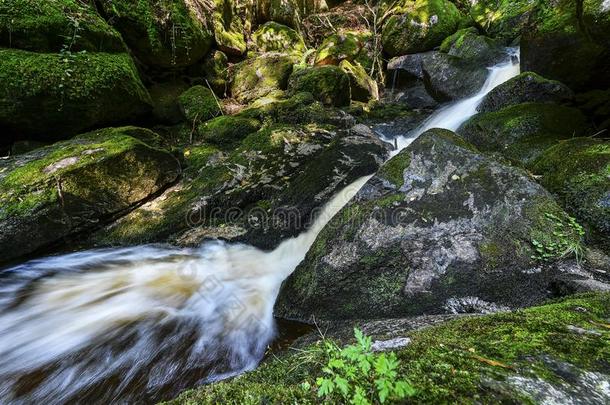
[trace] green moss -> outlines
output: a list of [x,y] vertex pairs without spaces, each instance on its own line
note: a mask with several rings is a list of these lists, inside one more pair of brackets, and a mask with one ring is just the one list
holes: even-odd
[[370,33],[348,32],[332,35],[326,38],[316,52],[315,65],[337,65],[342,61],[346,60],[350,62],[359,62],[365,69],[369,69],[372,65],[372,61],[367,52],[366,44],[371,38]]
[[180,106],[178,102],[178,97],[190,88],[187,84],[181,81],[173,81],[154,85],[148,89],[150,94],[153,105],[153,113],[156,119],[160,122],[170,124],[176,124],[184,120],[184,118],[180,110]]
[[294,59],[286,55],[271,54],[249,59],[234,66],[234,74],[231,85],[231,95],[240,102],[246,103],[256,99],[267,95],[273,91],[287,89],[288,79],[293,69]]
[[560,140],[584,134],[588,128],[586,119],[580,111],[573,108],[551,104],[525,103],[507,107],[499,111],[478,114],[465,123],[458,131],[465,139],[483,151],[489,151],[500,152],[510,159],[519,163],[527,165],[537,158],[545,149]]
[[414,1],[401,1],[395,9],[395,13],[389,18],[384,26],[382,39],[384,51],[391,56],[396,56],[427,51],[439,46],[446,37],[454,33],[458,28],[462,19],[462,15],[453,3],[446,0],[418,0]]
[[201,59],[209,50],[212,40],[212,33],[206,24],[205,18],[201,18],[200,14],[206,14],[209,10],[195,8],[192,3],[181,0],[162,1],[150,0],[103,0],[99,2],[104,12],[112,23],[123,36],[130,48],[142,62],[148,65],[162,67],[189,66]]
[[150,96],[142,84],[132,61],[128,54],[82,53],[74,54],[69,58],[64,58],[58,54],[46,54],[29,52],[18,50],[0,49],[0,125],[12,131],[26,135],[37,135],[42,138],[65,137],[87,128],[134,117],[150,108]]
[[0,1],[0,46],[42,52],[59,52],[62,48],[67,47],[74,51],[124,52],[126,48],[119,33],[108,25],[97,13],[92,5],[75,0],[53,0],[43,1],[21,0]]
[[235,116],[222,116],[201,124],[198,128],[198,134],[201,139],[212,144],[216,145],[221,148],[229,148],[236,145],[248,135],[259,130],[262,125],[258,120],[254,119]]
[[215,0],[215,9],[213,14],[214,24],[214,32],[216,43],[220,50],[232,55],[239,56],[245,53],[247,48],[246,41],[244,34],[244,26],[240,17],[237,13],[236,3],[232,0]]
[[291,28],[281,24],[271,21],[262,25],[252,36],[256,49],[260,52],[281,52],[294,51],[298,53],[303,53],[306,49],[305,43],[300,34]]
[[[584,370],[608,373],[607,362],[610,333],[604,325],[610,313],[610,297],[607,293],[573,298],[525,310],[476,318],[465,318],[422,330],[408,333],[412,343],[396,352],[401,362],[398,378],[405,379],[418,391],[411,400],[417,403],[469,403],[475,401],[483,403],[510,402],[536,402],[528,394],[514,389],[497,390],[490,388],[490,381],[504,382],[507,377],[537,378],[554,383],[562,378],[543,361],[544,356],[569,363]],[[315,388],[308,388],[301,383],[308,382],[310,387],[315,387],[315,378],[323,373],[321,369],[327,362],[321,341],[299,349],[271,357],[256,370],[228,381],[216,383],[186,392],[170,403],[208,404],[221,403],[258,404],[262,402],[272,404],[287,403],[312,404],[318,402]],[[595,331],[595,334],[582,335],[569,330],[568,325]]]
[[314,95],[316,99],[327,105],[342,106],[349,105],[351,99],[349,78],[343,70],[335,66],[322,66],[320,67],[307,68],[296,71],[290,78],[289,91],[293,94],[303,92],[308,92]]
[[221,112],[220,106],[213,92],[205,86],[194,86],[181,94],[178,99],[180,109],[186,119],[190,122],[196,124],[213,118],[223,113]]
[[339,66],[348,74],[350,81],[351,96],[353,100],[358,101],[367,102],[371,100],[379,100],[379,93],[377,83],[371,78],[360,64],[356,63],[353,64],[344,59]]
[[559,196],[561,202],[569,213],[575,216],[578,220],[592,228],[594,240],[610,249],[610,206],[608,193],[610,181],[610,145],[605,142],[589,138],[577,138],[561,142],[546,151],[533,165],[533,171],[542,176],[540,181],[549,190]]
[[528,17],[538,4],[544,2],[534,2],[527,0],[478,0],[472,7],[470,11],[471,18],[491,36],[500,38],[509,42],[519,36],[526,25]]
[[397,188],[401,188],[404,184],[404,172],[409,166],[411,162],[410,155],[403,153],[391,159],[382,166],[378,171],[378,175],[394,184]]

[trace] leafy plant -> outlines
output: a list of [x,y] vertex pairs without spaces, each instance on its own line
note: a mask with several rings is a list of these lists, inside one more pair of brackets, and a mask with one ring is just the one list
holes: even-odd
[[568,215],[566,221],[551,213],[546,213],[545,217],[549,222],[550,228],[552,231],[548,240],[544,241],[534,239],[532,242],[535,252],[532,259],[546,262],[561,258],[574,256],[579,262],[583,255],[582,239],[585,234],[583,227],[572,217]]
[[407,381],[398,379],[398,370],[400,363],[396,357],[395,353],[387,353],[376,354],[372,352],[371,338],[366,336],[358,329],[354,329],[357,344],[340,348],[330,341],[325,341],[325,347],[329,360],[323,370],[325,376],[317,378],[318,396],[328,400],[339,400],[357,405],[378,403],[382,404],[389,400],[398,400],[412,395],[416,392]]

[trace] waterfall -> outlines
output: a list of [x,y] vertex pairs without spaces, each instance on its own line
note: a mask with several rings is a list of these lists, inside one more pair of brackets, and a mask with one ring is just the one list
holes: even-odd
[[455,131],[466,121],[477,113],[477,108],[488,93],[499,85],[516,76],[520,73],[520,66],[518,62],[519,52],[519,48],[511,48],[509,51],[509,60],[495,66],[488,68],[489,72],[488,76],[481,90],[476,94],[469,98],[449,104],[439,109],[418,127],[410,133],[403,136],[399,136],[396,141],[397,147],[391,155],[394,156],[407,146],[420,135],[426,131],[433,128],[441,128]]
[[[60,404],[68,402],[152,401],[170,397],[191,386],[228,377],[256,367],[275,334],[273,307],[281,283],[300,263],[324,226],[358,191],[370,177],[365,177],[351,184],[339,193],[325,206],[308,231],[297,237],[284,241],[275,251],[265,252],[247,245],[209,242],[196,249],[183,249],[153,245],[116,249],[93,250],[31,261],[0,272],[0,402]],[[494,87],[519,73],[519,66],[508,63],[491,68],[483,90],[471,98],[446,106],[434,114],[416,130],[399,138],[397,152],[426,130],[435,127],[455,129],[474,114],[483,97]]]

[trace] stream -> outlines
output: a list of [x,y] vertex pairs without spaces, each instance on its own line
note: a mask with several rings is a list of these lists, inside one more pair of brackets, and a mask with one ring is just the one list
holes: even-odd
[[[302,260],[324,226],[358,191],[370,177],[364,177],[349,185],[327,203],[309,230],[297,237],[285,241],[273,251],[265,252],[247,245],[208,241],[198,248],[183,249],[157,245],[150,245],[116,249],[100,249],[38,259],[0,271],[0,403],[31,403],[60,404],[71,402],[92,403],[156,401],[172,398],[184,389],[236,375],[256,367],[277,335],[272,309],[282,282]],[[484,96],[495,87],[519,73],[519,64],[511,61],[490,68],[487,80],[480,92],[470,98],[442,107],[414,131],[398,138],[393,156],[428,129],[437,127],[455,130],[475,113]]]

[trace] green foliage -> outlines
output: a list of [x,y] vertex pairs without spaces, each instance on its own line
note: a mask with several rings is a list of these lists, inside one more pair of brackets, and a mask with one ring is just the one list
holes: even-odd
[[376,403],[384,403],[388,400],[398,400],[412,395],[416,392],[407,381],[398,379],[398,370],[400,363],[395,353],[387,353],[376,354],[371,351],[371,338],[364,335],[357,327],[354,331],[357,342],[357,345],[349,345],[341,349],[330,341],[325,341],[326,353],[329,359],[327,364],[322,370],[325,376],[317,378],[318,396],[330,401],[346,401],[352,404],[361,405]]
[[562,258],[574,256],[579,262],[582,257],[584,250],[582,240],[585,234],[583,227],[577,223],[573,217],[569,216],[565,220],[551,213],[545,213],[545,218],[548,222],[552,237],[545,241],[534,239],[532,241],[536,254],[532,255],[532,259],[547,262]]

